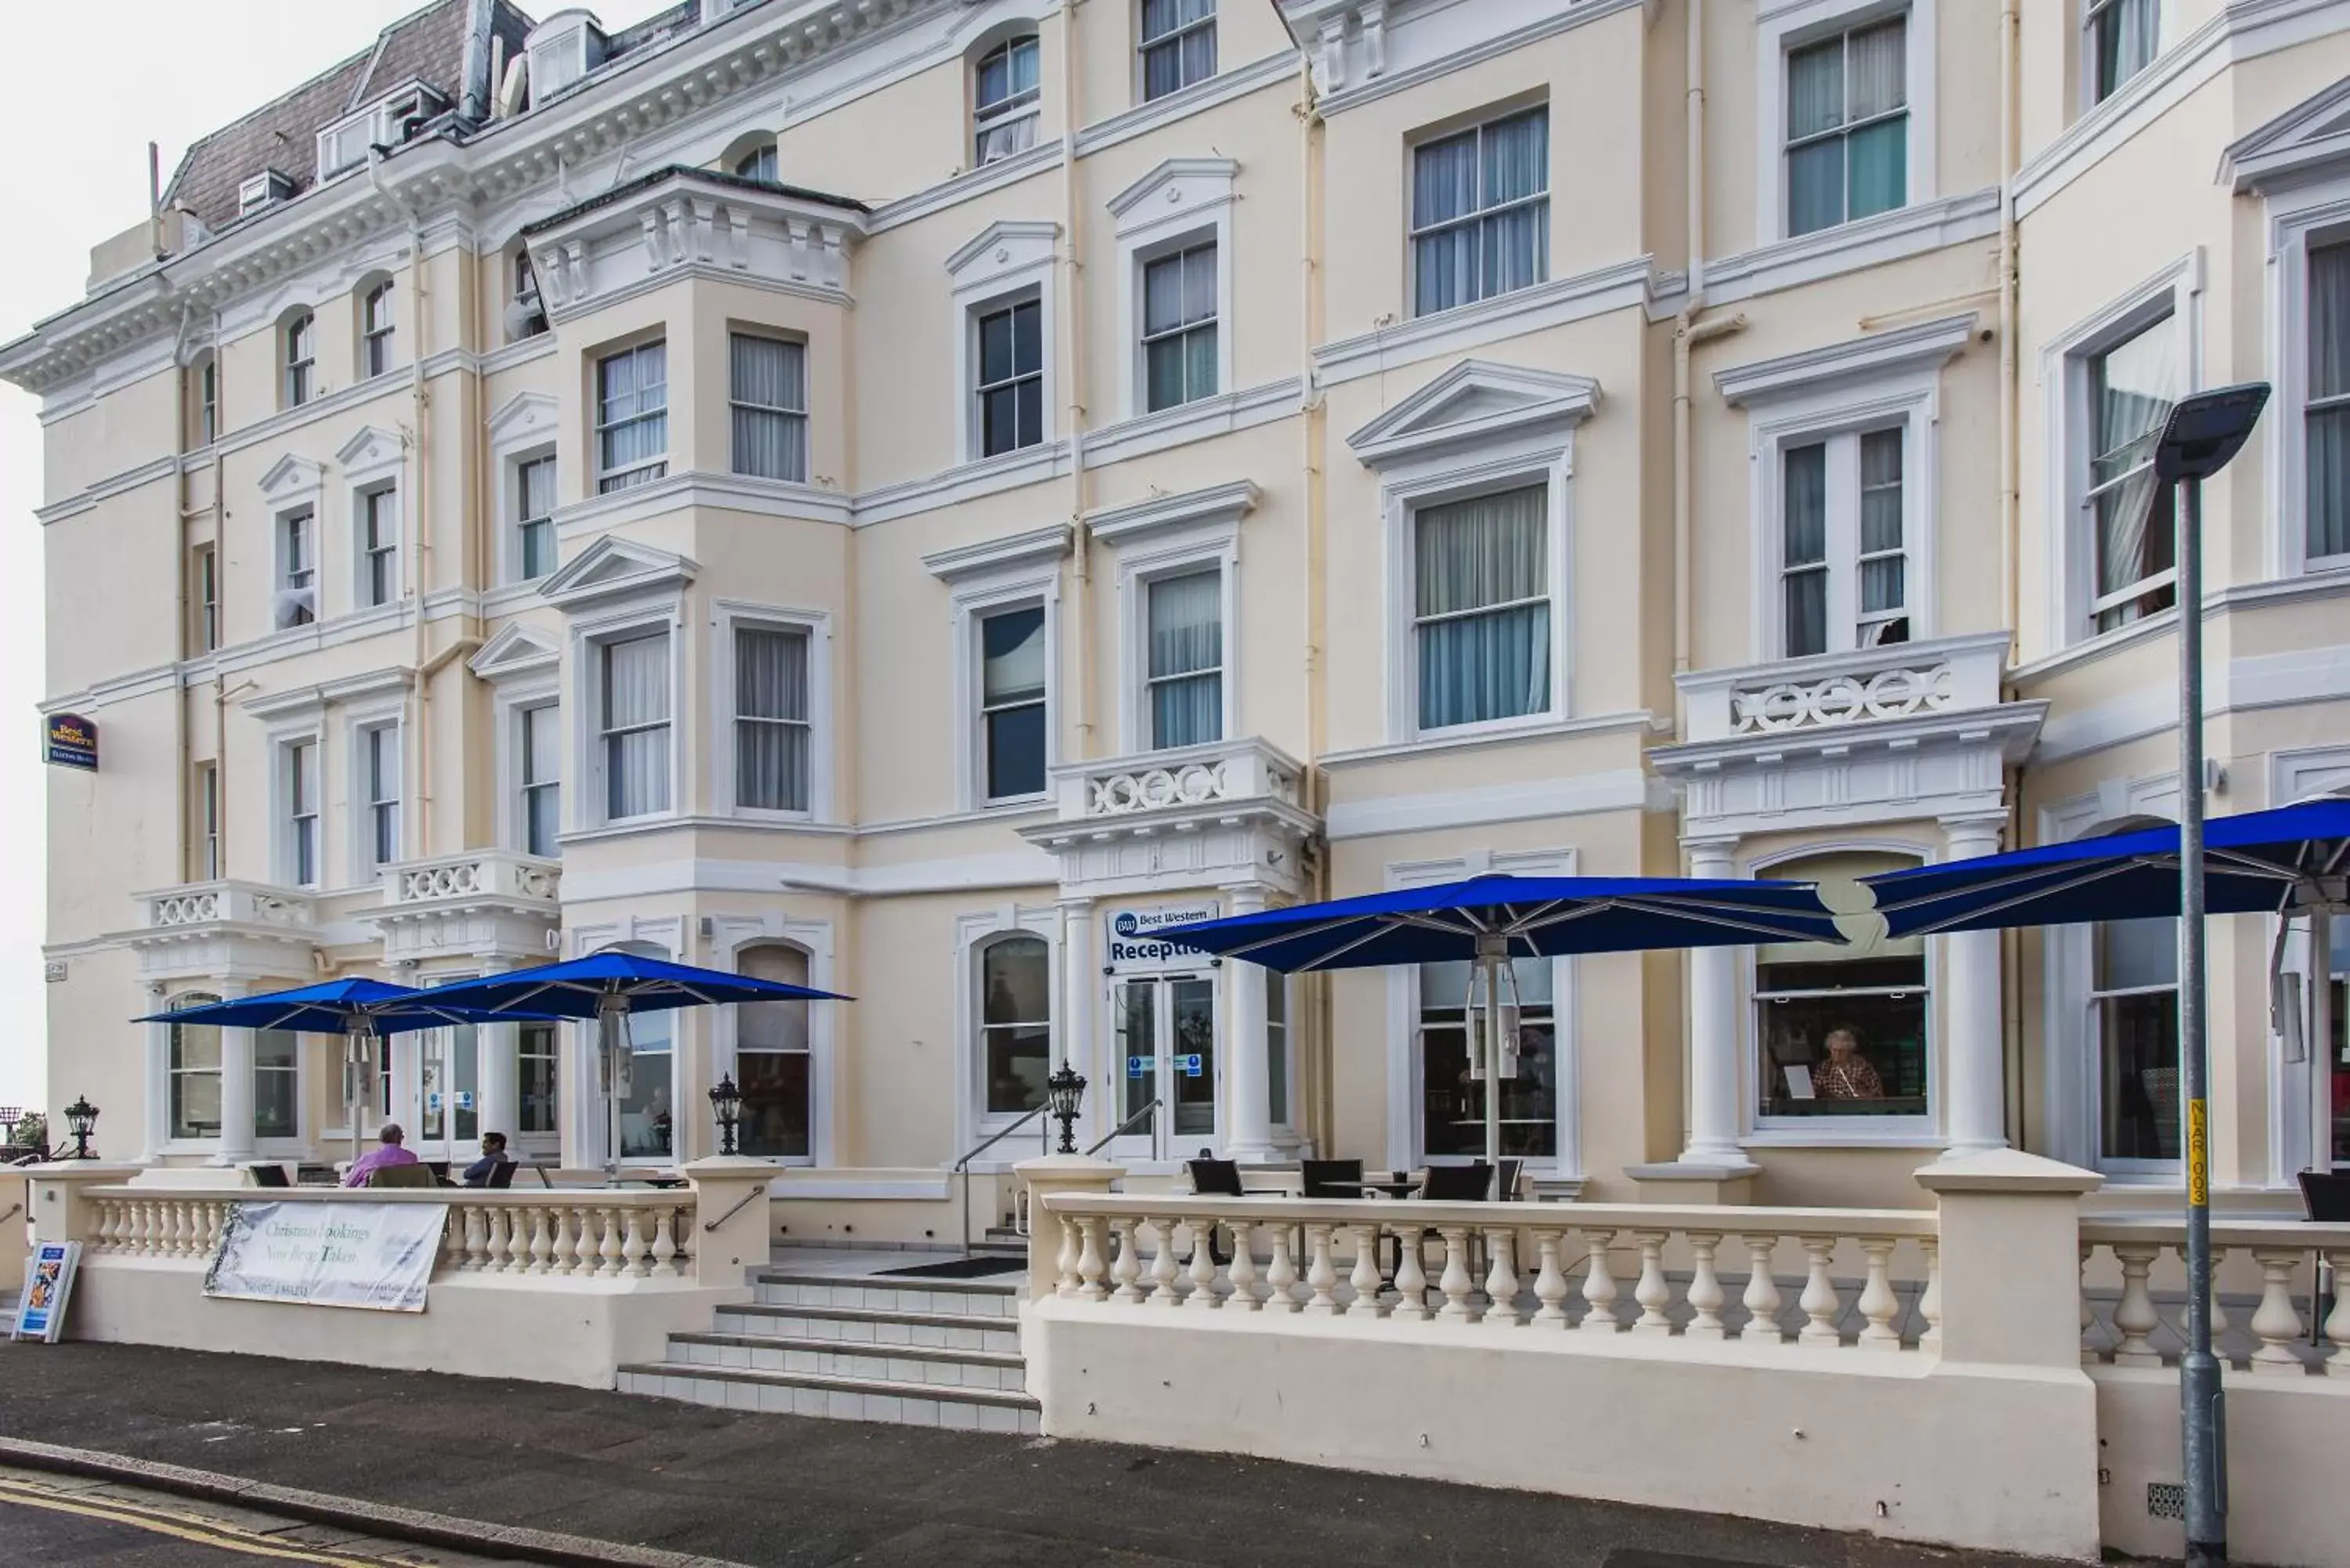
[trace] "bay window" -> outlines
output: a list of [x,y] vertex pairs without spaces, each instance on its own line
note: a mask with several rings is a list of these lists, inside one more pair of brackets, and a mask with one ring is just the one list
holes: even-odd
[[[1759,1116],[1806,1119],[1928,1116],[1929,1106],[1930,1002],[1924,938],[1883,940],[1865,954],[1841,943],[1786,942],[1759,944],[1753,950],[1753,999]],[[1835,854],[1769,871],[1773,877],[1847,879],[1914,866],[1915,860],[1880,854]]]
[[600,646],[601,700],[599,730],[607,819],[614,821],[668,811],[671,804],[671,654],[669,636],[666,630],[609,641]]
[[667,472],[666,343],[658,340],[606,356],[598,361],[596,437],[598,491],[608,493],[662,478]]
[[[169,1136],[175,1139],[206,1139],[218,1137],[221,1127],[221,1044],[219,1029],[214,1025],[175,1023],[168,1025],[168,1094]],[[221,999],[207,993],[186,993],[172,1000],[171,1010],[178,1011],[213,1003]]]
[[733,472],[805,483],[807,477],[807,428],[805,347],[798,343],[737,332],[729,335],[732,460]]
[[1908,130],[1907,17],[1898,16],[1859,26],[1790,51],[1786,58],[1786,233],[1791,238],[1898,208],[1908,201]]
[[1547,171],[1548,121],[1546,106],[1505,116],[1414,148],[1411,222],[1414,316],[1426,316],[1546,281],[1549,216]]
[[1419,728],[1425,731],[1543,713],[1551,708],[1552,620],[1548,487],[1541,484],[1418,509],[1412,518],[1415,568],[1413,634],[1417,660]]
[[810,804],[812,729],[809,704],[809,634],[804,629],[741,625],[734,628],[734,715],[735,803],[738,807],[765,811],[806,812]]

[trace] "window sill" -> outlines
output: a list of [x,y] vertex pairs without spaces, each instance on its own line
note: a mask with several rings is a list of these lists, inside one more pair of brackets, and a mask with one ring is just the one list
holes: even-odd
[[1650,297],[1651,263],[1645,255],[1595,271],[1544,283],[1316,347],[1313,351],[1319,384],[1332,386],[1436,358],[1618,310],[1647,306]]
[[1742,1148],[1846,1148],[1941,1149],[1947,1146],[1947,1137],[1918,1118],[1835,1118],[1838,1127],[1815,1128],[1778,1124],[1759,1126],[1738,1139]]
[[1417,739],[1326,752],[1320,761],[1325,768],[1372,763],[1476,746],[1624,732],[1635,733],[1669,733],[1669,728],[1646,709],[1619,712],[1546,721],[1468,733],[1450,730],[1432,732]]
[[1284,49],[1218,74],[1154,99],[1150,99],[1078,130],[1075,140],[1077,155],[1083,157],[1113,147],[1158,129],[1263,88],[1291,79],[1296,72],[1296,54]]
[[2017,666],[2010,671],[2009,680],[2018,688],[2059,675],[2126,650],[2141,643],[2167,637],[2175,629],[2178,612],[2176,605],[2112,630],[2095,634],[2043,658]]
[[[1709,304],[1721,305],[1830,278],[1910,256],[1988,237],[1998,231],[2001,192],[1994,186],[1959,195],[1920,201],[1910,205],[1794,237],[1773,239],[1748,251],[1706,263],[1705,291]],[[1678,308],[1675,299],[1659,299],[1658,309]]]
[[1138,416],[1087,432],[1083,441],[1083,461],[1087,470],[1148,455],[1184,444],[1244,430],[1292,415],[1304,393],[1301,380],[1292,378],[1228,393],[1212,394],[1188,404]]

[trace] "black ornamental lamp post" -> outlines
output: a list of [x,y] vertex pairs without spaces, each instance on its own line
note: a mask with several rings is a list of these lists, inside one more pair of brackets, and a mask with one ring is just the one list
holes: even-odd
[[85,1095],[67,1107],[64,1114],[76,1144],[69,1158],[79,1159],[94,1159],[98,1156],[89,1144],[100,1109],[88,1103]]
[[1078,1116],[1087,1080],[1066,1061],[1047,1078],[1046,1088],[1050,1114],[1060,1125],[1059,1154],[1069,1155],[1076,1153],[1074,1136],[1074,1125]]
[[719,1155],[731,1157],[737,1154],[737,1131],[743,1095],[728,1074],[708,1092],[716,1119],[720,1140]]

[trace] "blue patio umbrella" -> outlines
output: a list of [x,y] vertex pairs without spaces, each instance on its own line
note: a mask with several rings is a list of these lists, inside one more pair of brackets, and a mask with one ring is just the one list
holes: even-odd
[[[362,977],[351,977],[255,996],[241,997],[146,1015],[133,1021],[256,1030],[338,1034],[346,1038],[344,1095],[354,1152],[359,1141],[359,1077],[373,1056],[375,1039],[388,1034],[486,1022],[488,1014],[451,1004],[444,994]],[[545,1019],[554,1015],[534,1010],[531,1016]]]
[[[1285,972],[1463,961],[1474,962],[1485,1003],[1477,1066],[1489,1079],[1507,1073],[1500,996],[1513,959],[1783,941],[1841,942],[1837,915],[1813,883],[1655,877],[1546,877],[1489,874],[1451,882],[1273,909],[1179,927],[1157,934],[1170,941]],[[1486,1158],[1499,1159],[1498,1096],[1483,1094]]]
[[[570,961],[494,974],[433,990],[435,1002],[472,1010],[491,1018],[548,1016],[598,1021],[600,1074],[610,1116],[617,1120],[619,1097],[626,1093],[630,1054],[627,1022],[631,1013],[699,1006],[792,1000],[850,1001],[850,997],[809,987],[697,967],[616,950],[602,950]],[[619,1140],[615,1130],[608,1168],[617,1171]]]

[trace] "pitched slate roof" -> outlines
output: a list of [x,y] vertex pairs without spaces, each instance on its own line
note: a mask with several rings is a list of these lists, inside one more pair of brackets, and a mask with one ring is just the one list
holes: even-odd
[[[347,58],[281,97],[192,143],[166,189],[165,204],[190,210],[215,233],[238,219],[237,188],[245,181],[273,167],[292,179],[297,194],[317,183],[317,132],[410,79],[421,79],[443,93],[452,105],[460,101],[469,0],[432,0],[432,4],[386,26],[372,47]],[[508,58],[519,55],[534,22],[509,0],[493,0],[492,36],[504,39]]]

